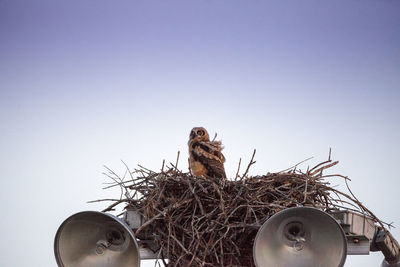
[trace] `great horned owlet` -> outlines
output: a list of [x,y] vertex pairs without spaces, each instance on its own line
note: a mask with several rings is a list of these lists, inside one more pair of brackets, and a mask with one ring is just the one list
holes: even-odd
[[196,127],[191,130],[188,144],[189,148],[189,166],[191,171],[194,176],[206,176],[225,179],[226,177],[224,166],[225,158],[221,151],[222,151],[223,147],[220,141],[210,141],[208,132],[205,128],[201,127]]

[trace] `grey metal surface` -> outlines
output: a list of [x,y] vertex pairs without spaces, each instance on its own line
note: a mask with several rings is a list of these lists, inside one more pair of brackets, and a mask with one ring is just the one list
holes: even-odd
[[122,221],[113,215],[105,213],[93,211],[80,212],[71,216],[62,223],[56,234],[54,245],[54,250],[57,263],[60,267],[112,267],[116,266],[121,267],[136,267],[140,266],[139,250],[132,230]]
[[160,256],[159,251],[155,252],[154,252],[147,248],[141,247],[139,247],[139,251],[141,260],[160,259]]
[[344,233],[342,229],[335,219],[326,213],[316,209],[307,207],[297,207],[283,210],[270,218],[265,222],[258,232],[255,241],[253,250],[255,263],[257,267],[293,266],[302,267],[334,267],[343,266],[347,255],[347,243]]
[[124,212],[124,221],[133,229],[137,229],[141,226],[143,225],[144,221],[143,216],[141,216],[139,212],[136,210],[130,209]]
[[362,235],[348,235],[346,236],[347,242],[347,255],[369,255],[370,253],[370,241],[366,236]]
[[347,210],[342,210],[329,213],[337,220],[338,220],[344,231],[346,235],[363,235],[370,240],[372,240],[376,231],[376,227],[374,221],[370,218],[364,215],[354,212]]

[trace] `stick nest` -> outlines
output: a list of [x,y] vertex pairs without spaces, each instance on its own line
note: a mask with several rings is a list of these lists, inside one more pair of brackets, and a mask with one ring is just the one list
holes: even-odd
[[[125,203],[127,209],[136,209],[143,217],[145,222],[136,232],[136,236],[140,239],[153,239],[159,251],[161,260],[168,266],[255,266],[253,260],[253,245],[256,234],[261,225],[270,217],[281,210],[291,207],[302,206],[314,207],[327,212],[343,208],[354,210],[368,216],[383,227],[383,223],[355,198],[349,189],[349,194],[344,193],[330,186],[327,178],[338,177],[343,178],[347,186],[347,177],[340,175],[323,175],[323,170],[338,164],[329,160],[317,165],[306,172],[301,172],[295,166],[285,171],[258,176],[247,176],[248,169],[255,161],[251,161],[244,175],[238,176],[233,180],[223,180],[204,177],[195,177],[188,173],[180,172],[173,163],[168,170],[164,171],[164,164],[161,172],[155,172],[142,167],[131,172],[128,167],[124,177],[120,177],[110,170],[106,175],[112,179],[113,183],[107,187],[121,186],[121,198],[113,200],[113,204],[103,211],[113,210],[118,204]],[[167,264],[163,259],[169,259]]]

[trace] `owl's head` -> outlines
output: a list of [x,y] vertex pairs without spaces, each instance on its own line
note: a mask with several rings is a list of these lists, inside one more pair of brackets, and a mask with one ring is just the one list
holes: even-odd
[[189,140],[202,141],[209,141],[209,135],[206,129],[202,127],[196,127],[191,130]]

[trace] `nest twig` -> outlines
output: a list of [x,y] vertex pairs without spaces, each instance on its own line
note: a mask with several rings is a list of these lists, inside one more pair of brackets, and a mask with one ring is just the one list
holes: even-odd
[[177,169],[177,164],[166,167],[164,161],[161,172],[155,172],[141,166],[133,171],[128,170],[128,179],[121,178],[111,171],[107,175],[115,182],[107,187],[120,186],[122,194],[120,199],[110,199],[113,203],[103,211],[113,210],[118,204],[125,203],[127,208],[133,208],[143,215],[145,222],[136,232],[136,237],[147,236],[149,232],[160,250],[163,258],[169,259],[167,266],[254,266],[252,250],[252,245],[259,227],[272,215],[286,208],[300,206],[311,206],[327,212],[343,208],[351,209],[370,217],[383,228],[385,223],[381,221],[357,199],[349,189],[350,194],[344,193],[330,186],[326,178],[339,177],[345,179],[347,185],[347,177],[340,175],[323,175],[323,171],[337,164],[329,159],[304,172],[299,171],[296,165],[285,171],[258,176],[247,176],[250,166],[255,163],[254,154],[243,176],[236,175],[235,180],[222,180],[206,177],[195,177],[188,173],[184,173]]

